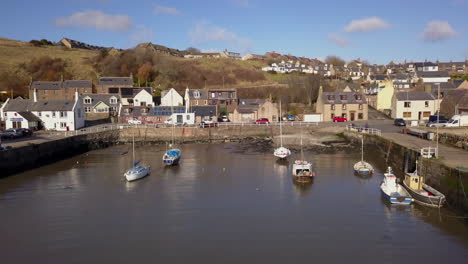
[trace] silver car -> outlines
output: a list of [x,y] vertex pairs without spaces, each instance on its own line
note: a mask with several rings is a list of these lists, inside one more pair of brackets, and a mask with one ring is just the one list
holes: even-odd
[[445,120],[440,120],[437,122],[438,121],[431,122],[426,124],[427,127],[444,127],[447,123],[449,121]]

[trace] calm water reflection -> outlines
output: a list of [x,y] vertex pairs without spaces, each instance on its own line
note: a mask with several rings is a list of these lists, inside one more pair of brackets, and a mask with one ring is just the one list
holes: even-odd
[[183,161],[178,167],[164,168],[161,159],[165,146],[140,147],[137,154],[153,167],[151,175],[140,181],[127,183],[122,175],[131,163],[131,154],[120,155],[130,147],[122,146],[96,151],[35,170],[0,180],[0,243],[2,263],[155,263],[240,263],[289,263],[298,261],[325,263],[397,263],[436,263],[449,260],[455,263],[464,263],[468,255],[468,227],[453,218],[440,217],[439,211],[416,206],[407,207],[389,206],[381,197],[379,186],[385,164],[374,155],[372,161],[380,170],[371,178],[359,178],[353,174],[352,166],[360,158],[359,153],[318,155],[306,152],[304,156],[314,162],[318,176],[311,185],[297,184],[290,177],[292,163],[277,162],[271,153],[245,145],[222,144],[218,145],[183,145]]

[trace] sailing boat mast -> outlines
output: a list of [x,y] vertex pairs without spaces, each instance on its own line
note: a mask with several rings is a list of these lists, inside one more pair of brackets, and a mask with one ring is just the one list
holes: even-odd
[[283,143],[282,132],[282,113],[281,104],[281,100],[280,102],[280,146],[283,147]]
[[361,136],[361,144],[362,142],[361,147],[361,163],[363,160],[363,145],[364,147],[363,142],[363,136]]
[[304,160],[303,153],[303,140],[302,127],[302,123],[300,123],[301,129],[300,137],[301,153],[301,158],[302,162]]
[[133,159],[132,162],[132,166],[135,162],[135,141],[134,132],[132,135],[132,155]]

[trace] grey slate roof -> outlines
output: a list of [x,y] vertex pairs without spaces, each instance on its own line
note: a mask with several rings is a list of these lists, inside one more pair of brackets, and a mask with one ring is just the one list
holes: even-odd
[[[88,106],[95,106],[100,102],[102,102],[109,106],[116,106],[120,104],[121,100],[120,96],[117,94],[83,94],[81,98],[83,101],[83,106],[87,107]],[[84,104],[84,98],[89,97],[92,99],[91,104]],[[117,98],[117,102],[116,104],[112,104],[110,103],[110,99],[111,97],[115,97]]]
[[[189,97],[190,99],[201,100],[199,99],[204,100],[208,99],[208,91],[204,89],[189,89]],[[194,93],[197,91],[198,91],[200,95],[200,97],[194,97]]]
[[133,84],[133,79],[130,77],[101,77],[100,79],[99,77],[98,84],[100,85],[104,85],[123,86],[132,86]]
[[411,92],[400,92],[396,93],[396,99],[399,101],[420,101],[435,100],[434,96],[431,94],[426,92],[418,91],[413,91]]
[[[366,100],[364,95],[358,92],[323,92],[322,97],[323,103],[326,104],[365,104]],[[360,95],[360,99],[356,99],[359,97]],[[329,97],[330,95],[330,100],[328,99]]]
[[40,100],[36,102],[32,100],[18,99],[13,99],[15,100],[10,100],[4,110],[7,111],[23,112],[26,111],[72,111],[74,106],[75,102],[74,100]]
[[449,75],[447,71],[428,71],[426,72],[417,72],[417,76],[422,77],[449,77]]
[[40,118],[36,116],[30,112],[18,112],[19,116],[20,115],[24,118],[30,122],[41,122]]
[[61,89],[62,85],[63,84],[59,81],[53,81],[55,82],[47,81],[33,81],[31,85],[31,89],[46,90],[57,90]]
[[264,104],[266,100],[264,99],[239,99],[239,102],[237,110],[240,113],[252,113],[256,111],[257,111],[260,106],[260,105]]
[[92,81],[90,80],[67,80],[63,82],[63,87],[66,88],[92,88]]
[[191,112],[195,113],[195,116],[199,116],[203,117],[208,116],[217,116],[217,107],[215,106],[192,106],[189,108]]
[[415,67],[419,67],[432,66],[438,66],[437,64],[430,62],[422,62],[418,63],[414,63]]

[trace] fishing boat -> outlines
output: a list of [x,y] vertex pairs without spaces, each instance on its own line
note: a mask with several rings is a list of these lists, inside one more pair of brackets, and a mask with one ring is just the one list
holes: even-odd
[[301,159],[294,162],[292,170],[292,174],[296,181],[299,182],[311,182],[315,176],[315,172],[313,170],[313,166],[311,162],[304,160],[303,150],[302,129],[301,132],[301,139],[300,143],[301,147]]
[[173,148],[166,151],[163,157],[163,163],[168,166],[177,165],[181,157],[181,150],[177,148]]
[[289,156],[291,155],[291,151],[287,148],[283,147],[282,127],[282,123],[281,106],[281,100],[280,103],[280,142],[280,147],[274,150],[274,156],[279,158],[281,159],[285,159]]
[[391,166],[388,169],[384,176],[383,182],[381,183],[380,188],[384,196],[390,203],[395,204],[400,204],[407,205],[411,204],[414,200],[409,193],[404,187],[397,183],[397,178],[392,172]]
[[363,156],[364,151],[363,150],[364,146],[363,142],[364,140],[362,136],[361,139],[361,161],[357,162],[354,166],[354,170],[357,174],[365,176],[369,176],[373,174],[374,170],[372,166],[372,165],[367,162],[364,161]]
[[127,181],[134,181],[142,178],[150,174],[150,166],[147,166],[147,167],[139,165],[141,161],[135,161],[135,149],[134,134],[133,136],[132,144],[133,154],[133,158],[132,165],[133,167],[126,172],[125,171],[124,175]]
[[416,167],[415,171],[411,173],[407,172],[405,174],[405,178],[403,182],[403,185],[414,199],[415,202],[428,207],[439,208],[443,206],[446,200],[445,195],[440,192],[432,187],[424,183],[424,177],[418,174],[417,161],[416,162]]

